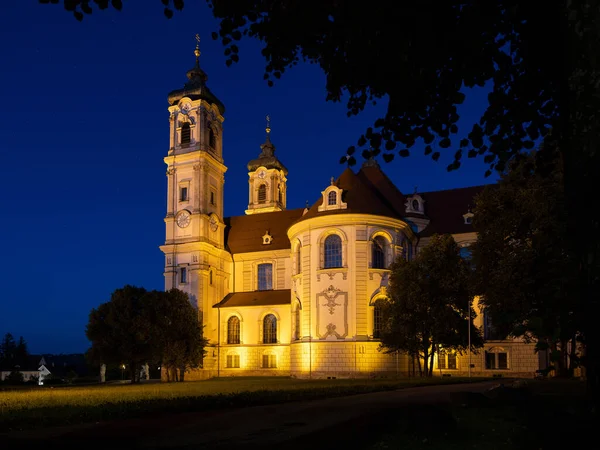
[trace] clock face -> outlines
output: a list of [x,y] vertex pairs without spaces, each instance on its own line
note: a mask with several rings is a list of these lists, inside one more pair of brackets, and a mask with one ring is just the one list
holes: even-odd
[[266,171],[262,170],[258,173],[258,177],[261,179],[264,179],[266,175]]
[[213,215],[210,219],[210,227],[213,232],[217,230],[218,226],[217,220],[216,220],[214,216]]
[[186,114],[190,111],[191,107],[192,106],[188,103],[187,103],[180,105],[180,109],[182,113]]
[[183,228],[187,227],[190,223],[191,219],[190,218],[190,214],[187,210],[183,210],[178,213],[176,217],[176,222],[179,227]]

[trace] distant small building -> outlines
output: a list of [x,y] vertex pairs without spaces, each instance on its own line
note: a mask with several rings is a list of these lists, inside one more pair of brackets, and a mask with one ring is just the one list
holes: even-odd
[[33,379],[37,379],[39,385],[43,385],[43,380],[51,374],[50,370],[46,366],[45,358],[34,355],[28,357],[26,361],[13,365],[5,363],[0,369],[0,381],[3,381],[10,376],[11,373],[18,372],[22,374],[24,382],[28,382]]

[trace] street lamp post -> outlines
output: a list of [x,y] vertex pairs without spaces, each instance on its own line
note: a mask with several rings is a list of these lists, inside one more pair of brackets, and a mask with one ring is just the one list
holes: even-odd
[[471,304],[469,300],[468,309],[468,372],[469,382],[471,378],[471,327],[470,329],[471,321],[471,313],[470,315]]
[[122,375],[122,382],[124,379],[124,374],[125,364],[123,364],[121,365]]

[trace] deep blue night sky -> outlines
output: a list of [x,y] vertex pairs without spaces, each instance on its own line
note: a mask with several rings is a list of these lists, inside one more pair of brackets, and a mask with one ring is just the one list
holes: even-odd
[[[297,208],[316,201],[322,189],[345,168],[338,163],[347,148],[383,112],[384,102],[351,119],[347,118],[345,104],[325,103],[325,78],[317,66],[299,65],[270,89],[263,80],[264,65],[258,41],[244,41],[240,46],[241,63],[226,68],[222,45],[209,38],[218,25],[204,1],[186,2],[185,12],[167,21],[158,0],[127,1],[123,12],[97,11],[80,23],[59,6],[40,5],[37,0],[22,0],[0,4],[0,153],[3,161],[0,170],[1,207],[0,216],[4,255],[0,260],[0,335],[9,332],[26,337],[31,352],[69,353],[85,351],[89,345],[84,333],[90,309],[109,299],[111,291],[128,283],[158,290],[163,287],[163,258],[158,246],[163,243],[166,196],[165,156],[168,148],[167,92],[183,86],[186,71],[194,65],[194,34],[201,34],[201,66],[209,74],[208,86],[225,103],[224,156],[226,165],[225,214],[243,215],[248,199],[246,163],[257,156],[264,138],[265,114],[272,116],[272,138],[281,161],[288,167],[288,208]],[[381,166],[402,191],[411,193],[416,185],[420,191],[469,186],[494,181],[483,176],[486,167],[481,160],[465,160],[459,172],[445,172],[454,150],[445,151],[437,164],[415,148],[413,156]],[[481,91],[469,93],[461,111],[461,123],[471,123],[485,107],[486,96]]]

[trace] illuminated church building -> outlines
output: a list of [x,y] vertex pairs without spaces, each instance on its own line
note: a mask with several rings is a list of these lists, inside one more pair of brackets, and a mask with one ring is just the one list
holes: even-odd
[[[278,158],[267,126],[267,136],[257,157],[248,163],[248,206],[244,215],[224,218],[224,184],[226,168],[222,143],[225,107],[206,85],[207,76],[198,63],[199,52],[196,48],[196,66],[187,72],[188,81],[183,88],[169,93],[170,134],[168,155],[164,159],[167,166],[167,186],[166,242],[160,247],[165,257],[165,289],[177,288],[187,292],[197,308],[209,343],[202,367],[185,375],[188,380],[215,376],[286,375],[301,377],[365,377],[408,374],[414,367],[404,354],[385,354],[378,351],[381,311],[378,302],[385,301],[391,262],[399,256],[411,259],[434,233],[449,233],[465,248],[476,239],[469,207],[482,186],[405,195],[386,176],[375,161],[366,161],[356,173],[347,167],[338,178],[317,187],[312,206],[296,209],[286,209],[288,169]],[[475,304],[475,324],[485,328],[485,348],[470,356],[472,375],[532,376],[541,364],[531,345],[518,340],[492,340],[491,327],[484,327],[484,315]],[[436,358],[434,374],[468,374],[469,356],[448,354]]]

